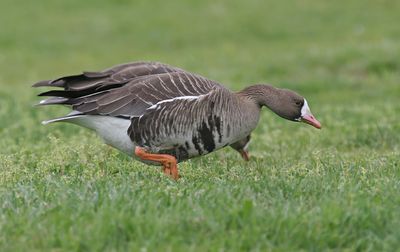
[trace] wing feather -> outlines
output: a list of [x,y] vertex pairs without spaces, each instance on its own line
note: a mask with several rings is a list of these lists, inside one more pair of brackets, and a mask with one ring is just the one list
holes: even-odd
[[39,94],[39,96],[51,96],[51,98],[41,101],[40,105],[50,105],[59,104],[71,106],[73,110],[86,114],[95,115],[122,116],[129,117],[142,115],[148,108],[162,101],[172,99],[177,97],[205,95],[216,89],[225,89],[222,85],[198,75],[190,73],[179,68],[156,62],[136,62],[119,65],[99,72],[85,72],[80,75],[73,75],[64,77],[51,81],[44,81],[36,83],[34,87],[41,86],[60,87],[64,89],[60,90],[52,90]]
[[122,85],[134,79],[149,75],[171,72],[180,72],[184,70],[158,62],[132,62],[115,66],[111,68],[98,72],[84,72],[81,74],[62,77],[54,80],[47,80],[38,82],[33,85],[33,87],[40,87],[44,86],[55,87],[60,87],[67,91],[74,91],[79,93],[79,91],[96,89],[100,87],[103,89],[118,84]]

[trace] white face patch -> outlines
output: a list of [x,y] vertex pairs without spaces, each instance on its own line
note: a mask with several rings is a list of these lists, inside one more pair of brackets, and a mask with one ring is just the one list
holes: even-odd
[[304,100],[304,103],[301,110],[301,117],[305,116],[306,115],[311,115],[311,112],[307,102],[305,98]]
[[304,103],[301,109],[301,115],[300,117],[295,119],[297,121],[301,121],[303,116],[307,115],[311,115],[311,111],[306,100],[307,99],[304,99]]

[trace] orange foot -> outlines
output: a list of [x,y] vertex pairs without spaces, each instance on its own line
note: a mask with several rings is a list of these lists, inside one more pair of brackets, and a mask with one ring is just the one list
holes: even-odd
[[137,147],[135,149],[135,155],[142,159],[142,160],[146,160],[158,162],[163,166],[163,170],[165,174],[171,177],[176,180],[180,177],[179,176],[177,165],[177,161],[175,157],[170,155],[164,154],[155,154],[147,153],[143,148]]

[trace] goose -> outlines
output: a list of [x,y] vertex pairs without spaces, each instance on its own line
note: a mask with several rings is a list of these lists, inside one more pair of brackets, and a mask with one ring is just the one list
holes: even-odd
[[249,86],[238,92],[233,92],[217,82],[173,66],[157,62],[133,62],[114,66],[99,72],[84,72],[80,74],[67,76],[52,80],[46,80],[35,83],[32,87],[43,87],[58,88],[38,94],[49,98],[40,101],[38,105],[68,105],[72,110],[68,115],[41,122],[45,124],[57,122],[66,122],[82,126],[95,131],[107,144],[146,164],[162,166],[165,174],[175,179],[179,178],[177,163],[207,154],[228,146],[239,152],[244,160],[249,160],[248,149],[251,132],[257,127],[262,107],[266,107],[284,119],[296,122],[303,122],[320,129],[322,125],[312,114],[306,99],[291,90],[278,88],[268,84],[258,84]]

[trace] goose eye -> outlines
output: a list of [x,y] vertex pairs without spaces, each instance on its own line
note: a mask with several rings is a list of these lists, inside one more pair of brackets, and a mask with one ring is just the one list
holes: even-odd
[[296,105],[301,106],[302,104],[302,102],[301,101],[297,101],[296,104]]

